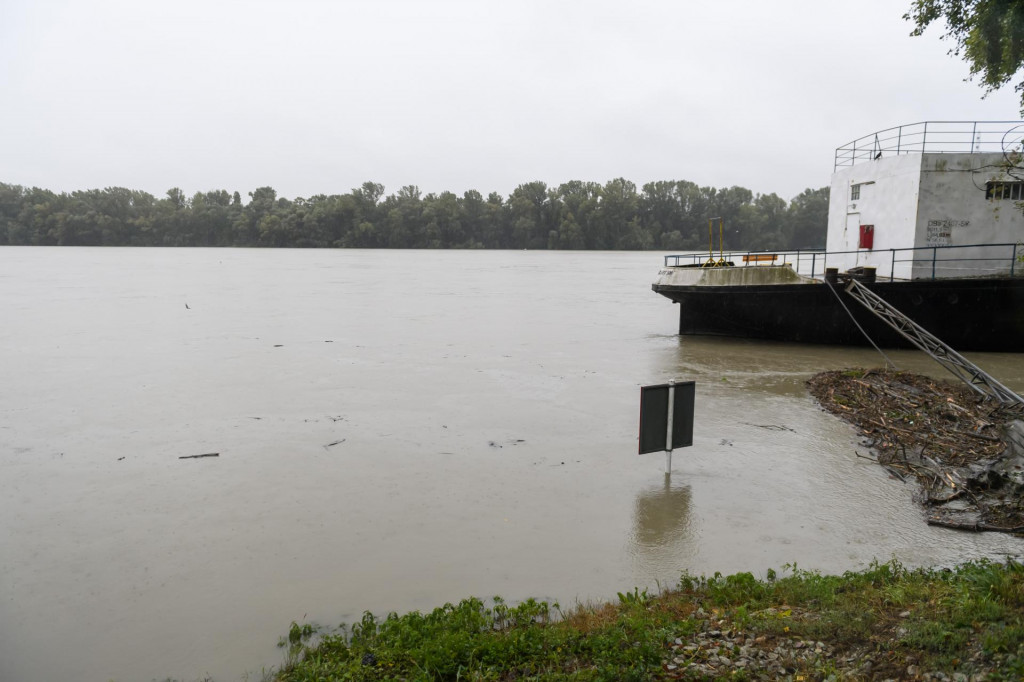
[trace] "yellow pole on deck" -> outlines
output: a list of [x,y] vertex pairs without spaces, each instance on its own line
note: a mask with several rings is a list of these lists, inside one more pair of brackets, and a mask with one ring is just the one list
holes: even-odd
[[724,256],[724,239],[723,220],[720,216],[719,220],[720,234],[720,265],[725,265]]
[[[709,218],[709,259],[705,266],[710,267],[714,267],[724,265],[725,263],[723,255],[723,240],[722,236],[723,226],[723,219],[720,217]],[[720,232],[720,259],[716,262],[714,258],[713,243],[713,223],[716,218],[719,222]]]

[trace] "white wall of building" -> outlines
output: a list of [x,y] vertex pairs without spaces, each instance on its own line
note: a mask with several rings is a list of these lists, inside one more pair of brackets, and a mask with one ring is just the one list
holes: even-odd
[[[920,185],[922,156],[918,154],[891,156],[839,169],[832,177],[827,238],[827,251],[853,251],[848,254],[829,258],[828,267],[837,267],[842,271],[855,266],[875,266],[880,277],[889,277],[892,261],[890,248],[904,248],[912,245],[918,221],[917,210]],[[872,250],[859,249],[860,225],[874,225],[874,242]],[[896,264],[895,277],[910,277],[910,264]],[[852,198],[852,188],[859,185],[859,198]]]

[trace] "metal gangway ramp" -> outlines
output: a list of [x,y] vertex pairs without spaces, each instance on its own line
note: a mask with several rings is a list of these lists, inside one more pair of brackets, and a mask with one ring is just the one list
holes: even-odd
[[1004,406],[1013,408],[1017,411],[1024,409],[1024,399],[962,356],[953,349],[919,325],[855,279],[851,278],[845,288],[846,292],[918,348],[926,353],[962,381],[983,396],[994,399]]

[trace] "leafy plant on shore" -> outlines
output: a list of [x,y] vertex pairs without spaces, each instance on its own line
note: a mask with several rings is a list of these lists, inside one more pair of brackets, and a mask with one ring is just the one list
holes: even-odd
[[318,626],[307,623],[300,626],[297,622],[292,621],[287,637],[283,637],[278,640],[278,648],[286,648],[286,659],[290,665],[298,660],[300,655],[311,640],[322,629]]
[[650,600],[650,596],[646,588],[642,591],[635,587],[632,592],[616,593],[621,604],[633,604],[646,605]]

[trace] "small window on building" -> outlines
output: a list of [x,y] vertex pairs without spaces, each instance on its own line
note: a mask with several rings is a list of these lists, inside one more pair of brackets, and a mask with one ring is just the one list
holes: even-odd
[[850,197],[851,201],[855,201],[860,199],[861,184],[851,184],[851,190]]
[[1024,200],[1024,182],[1016,181],[1010,182],[990,182],[986,183],[986,199],[1000,200],[1004,199],[1009,200],[1020,201]]

